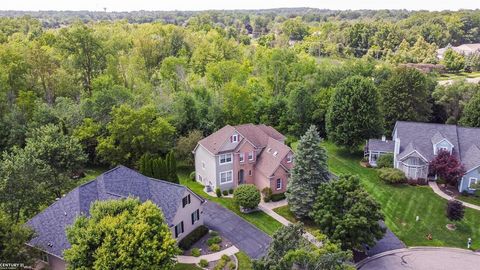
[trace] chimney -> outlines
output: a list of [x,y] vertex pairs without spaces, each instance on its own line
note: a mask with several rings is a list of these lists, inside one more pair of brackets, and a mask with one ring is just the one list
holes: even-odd
[[386,142],[384,141],[386,141],[386,136],[384,135],[382,135],[382,141]]

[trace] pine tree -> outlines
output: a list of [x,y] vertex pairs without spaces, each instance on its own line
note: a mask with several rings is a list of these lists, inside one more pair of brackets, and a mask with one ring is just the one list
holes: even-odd
[[329,179],[329,175],[327,163],[327,157],[325,149],[320,145],[321,139],[316,128],[313,124],[301,138],[296,153],[295,164],[291,172],[291,176],[287,186],[286,196],[289,204],[290,210],[294,213],[297,218],[307,218],[310,212],[317,195],[318,186],[328,181]]

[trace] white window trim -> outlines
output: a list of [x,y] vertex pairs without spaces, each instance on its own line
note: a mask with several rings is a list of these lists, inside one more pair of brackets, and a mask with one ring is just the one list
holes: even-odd
[[238,134],[234,134],[233,136],[232,134],[232,144],[234,142],[238,142]]
[[469,180],[468,184],[468,188],[472,190],[476,190],[473,188],[471,188],[472,183],[473,181],[475,185],[478,181],[478,179],[474,177],[470,177]]
[[245,161],[245,153],[241,152],[243,153],[239,153],[239,161],[240,163],[244,163]]
[[[252,151],[248,153],[248,159],[249,161],[253,161],[254,159],[254,151]],[[250,155],[251,153],[251,157],[250,159]]]
[[[276,190],[281,190],[282,189],[282,185],[283,185],[282,181],[280,178],[276,180]],[[278,187],[278,180],[280,180],[280,187]]]
[[293,155],[289,153],[288,155],[287,153],[287,163],[291,163],[293,159]]
[[182,226],[183,228],[182,232],[177,234],[176,238],[177,238],[183,234],[185,232],[184,227],[186,225],[181,226],[183,221],[181,221],[181,222],[177,224],[174,228],[174,231],[178,231],[176,229],[177,225],[181,230]]
[[[233,157],[231,153],[227,153],[229,154],[223,154],[219,155],[219,164],[229,164],[233,162]],[[222,156],[225,156],[225,160],[227,160],[227,156],[230,156],[230,161],[228,161],[222,162]]]
[[[220,172],[219,177],[220,184],[225,184],[233,182],[233,170],[228,170],[230,171],[226,171]],[[230,181],[228,181],[222,182],[222,174],[223,174],[227,175],[225,177],[227,180],[227,176],[229,172],[231,174],[231,178]]]

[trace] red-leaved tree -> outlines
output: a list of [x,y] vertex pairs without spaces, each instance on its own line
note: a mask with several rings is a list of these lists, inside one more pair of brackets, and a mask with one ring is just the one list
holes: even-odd
[[456,155],[450,154],[450,152],[445,150],[440,150],[437,155],[430,163],[430,171],[448,183],[453,186],[457,185],[458,181],[465,173],[465,168],[459,160]]

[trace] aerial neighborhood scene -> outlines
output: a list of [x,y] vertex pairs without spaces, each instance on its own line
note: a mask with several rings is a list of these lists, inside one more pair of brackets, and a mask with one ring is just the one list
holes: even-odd
[[0,269],[102,270],[143,269],[180,270],[480,270],[480,2],[467,0],[449,1],[332,1],[294,0],[260,1],[180,0],[172,2],[140,0],[134,1],[95,0],[73,1],[41,0],[4,1],[0,6]]

